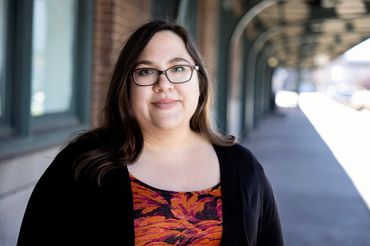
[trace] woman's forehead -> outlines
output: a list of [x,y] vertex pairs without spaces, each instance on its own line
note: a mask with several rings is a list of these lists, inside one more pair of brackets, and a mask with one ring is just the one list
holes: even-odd
[[171,31],[161,31],[156,33],[148,43],[141,53],[138,58],[138,63],[141,63],[141,61],[160,62],[171,63],[176,62],[181,60],[188,61],[193,64],[193,60],[190,55],[186,48],[184,41],[178,35]]

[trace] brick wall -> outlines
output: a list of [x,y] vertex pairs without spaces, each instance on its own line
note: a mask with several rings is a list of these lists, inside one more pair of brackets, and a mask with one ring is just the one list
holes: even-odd
[[150,1],[124,0],[95,0],[94,21],[93,62],[93,73],[91,105],[91,119],[92,127],[97,127],[101,110],[104,103],[109,84],[110,77],[116,60],[120,50],[124,42],[135,29],[142,24],[150,20],[151,16],[151,11]]
[[198,39],[197,41],[201,52],[205,60],[206,65],[211,79],[211,83],[215,83],[216,78],[215,78],[217,67],[218,61],[217,57],[218,37],[218,28],[219,18],[218,14],[219,10],[219,1],[198,1],[198,17],[197,15],[198,22],[197,35]]
[[[217,86],[217,82],[218,56],[218,36],[219,14],[219,1],[198,1],[197,12],[197,35],[198,39],[197,42],[199,46],[200,51],[204,58],[205,62],[209,75],[211,87],[214,95]],[[212,113],[215,109],[211,107]],[[210,105],[214,106],[213,104]]]

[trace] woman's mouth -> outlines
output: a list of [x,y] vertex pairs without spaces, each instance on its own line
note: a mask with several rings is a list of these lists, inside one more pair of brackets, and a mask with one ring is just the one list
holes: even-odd
[[178,100],[170,99],[162,99],[157,101],[156,101],[152,103],[156,108],[161,109],[169,109],[173,107],[175,107],[178,102]]

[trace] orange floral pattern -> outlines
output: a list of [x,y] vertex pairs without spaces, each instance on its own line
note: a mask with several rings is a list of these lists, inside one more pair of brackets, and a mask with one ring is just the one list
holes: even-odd
[[132,189],[134,206],[135,242],[136,246],[165,245],[220,245],[222,233],[222,211],[221,188],[220,184],[212,188],[200,191],[192,192],[177,192],[158,189],[150,186],[140,181],[130,174],[131,185]]

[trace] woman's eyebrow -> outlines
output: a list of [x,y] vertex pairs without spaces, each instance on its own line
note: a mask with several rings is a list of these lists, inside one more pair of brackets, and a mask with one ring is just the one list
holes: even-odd
[[[171,59],[170,59],[168,63],[185,62],[189,64],[191,64],[191,62],[184,58],[180,57],[176,57]],[[155,62],[147,60],[142,60],[138,62],[137,62],[134,67],[137,67],[139,65],[148,65],[150,66],[155,64]]]
[[187,59],[179,57],[176,57],[172,59],[168,62],[172,63],[179,62],[183,61],[189,64],[191,64]]
[[141,64],[146,65],[152,65],[155,63],[148,60],[143,60],[138,62],[137,62],[134,67],[136,67]]

